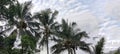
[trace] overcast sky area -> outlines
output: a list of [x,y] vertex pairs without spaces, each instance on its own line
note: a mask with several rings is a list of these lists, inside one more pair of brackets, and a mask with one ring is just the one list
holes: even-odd
[[[105,53],[106,52],[117,49],[119,46],[120,48],[120,0],[33,0],[33,4],[34,4],[33,6],[32,13],[42,10],[49,8],[51,8],[53,10],[57,10],[59,11],[59,15],[57,17],[57,21],[59,21],[59,23],[62,18],[66,19],[70,22],[74,21],[75,22],[78,24],[78,28],[80,28],[82,30],[86,31],[89,35],[91,37],[100,37],[104,36],[106,39],[106,43],[104,49]],[[25,1],[26,0],[19,0],[21,3]],[[40,54],[45,54],[46,52],[44,51]],[[94,43],[92,39],[90,41]],[[76,52],[80,52],[82,51],[78,51]],[[83,52],[83,54],[87,54],[85,53]]]

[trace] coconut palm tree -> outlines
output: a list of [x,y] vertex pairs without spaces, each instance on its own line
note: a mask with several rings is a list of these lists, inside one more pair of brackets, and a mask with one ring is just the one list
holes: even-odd
[[19,38],[20,40],[22,35],[23,36],[26,34],[30,36],[38,37],[34,40],[38,40],[38,39],[40,36],[38,32],[36,31],[40,29],[37,28],[39,27],[39,23],[35,22],[33,18],[31,18],[32,16],[30,12],[31,6],[32,6],[31,1],[20,4],[18,1],[15,1],[14,3],[9,6],[7,11],[6,15],[4,15],[8,23],[6,25],[7,29],[6,29],[3,31],[2,31],[1,35],[5,37],[7,37],[12,34],[12,33],[17,32],[16,35],[17,35],[16,38],[17,42]]
[[54,54],[60,54],[62,51],[67,50],[68,50],[68,54],[76,54],[76,50],[79,49],[81,49],[88,52],[89,51],[89,47],[87,46],[90,45],[80,39],[84,38],[88,38],[88,36],[86,32],[84,31],[80,31],[80,30],[75,28],[76,24],[76,23],[73,22],[71,23],[66,22],[63,18],[62,23],[57,29],[56,27],[56,33],[54,34],[58,37],[54,37],[54,39],[53,40],[57,43],[55,45],[51,47],[51,49],[53,53]]
[[[27,33],[31,33],[31,36],[33,32],[36,33],[34,36],[36,35],[37,37],[38,35],[36,35],[37,34],[37,31],[35,31],[34,27],[38,27],[39,24],[37,22],[33,21],[35,19],[31,18],[33,16],[31,15],[30,10],[32,6],[31,1],[20,4],[18,1],[14,2],[15,3],[9,6],[8,12],[7,15],[5,15],[8,21],[8,25],[7,26],[8,26],[8,29],[6,29],[6,31],[4,31],[5,33],[6,31],[11,30],[13,29],[14,32],[15,30],[19,30],[19,33],[21,33],[21,34],[25,32],[27,32]],[[36,30],[38,30],[36,29]],[[13,28],[14,28],[14,29]],[[29,32],[28,32],[29,31]],[[12,32],[11,32],[12,33]]]
[[91,54],[103,54],[103,50],[105,39],[103,38],[101,38],[100,41],[98,41],[96,45],[93,47],[92,46],[93,49],[91,50],[94,50],[89,53]]
[[38,13],[36,13],[33,17],[33,18],[37,18],[40,22],[40,28],[42,32],[43,36],[41,41],[40,42],[40,46],[42,46],[46,45],[47,47],[47,54],[49,54],[49,45],[48,47],[49,41],[50,36],[51,37],[53,30],[55,27],[57,23],[55,20],[56,18],[57,13],[58,15],[58,11],[55,11],[53,12],[49,9],[47,9],[42,11]]

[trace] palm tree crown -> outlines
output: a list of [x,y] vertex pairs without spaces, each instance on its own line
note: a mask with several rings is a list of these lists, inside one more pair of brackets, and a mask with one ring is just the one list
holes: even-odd
[[91,48],[94,50],[89,53],[91,54],[103,54],[103,50],[105,39],[103,38],[101,38],[100,41],[98,41],[96,45],[93,47]]
[[34,18],[35,18],[39,19],[40,23],[40,28],[42,32],[43,36],[41,41],[40,42],[40,46],[47,45],[47,54],[49,54],[49,49],[48,45],[49,43],[49,39],[51,36],[51,35],[53,32],[56,25],[57,24],[59,23],[55,22],[56,16],[58,13],[58,11],[54,11],[52,14],[52,11],[49,9],[47,9],[45,10],[35,14],[33,17]]
[[62,23],[59,28],[56,28],[56,33],[55,33],[57,37],[56,36],[53,40],[58,43],[54,45],[54,47],[53,45],[51,49],[53,52],[53,54],[58,54],[63,51],[66,50],[68,50],[68,54],[73,54],[74,51],[74,54],[76,54],[75,50],[79,49],[77,48],[87,51],[89,51],[89,47],[87,46],[90,45],[81,40],[84,36],[85,38],[88,37],[87,33],[83,31],[81,32],[82,31],[77,31],[80,29],[75,29],[76,22],[75,24],[74,22],[69,24],[64,20],[62,20]]
[[[17,40],[23,38],[20,36],[25,36],[27,34],[29,36],[40,37],[40,36],[37,31],[38,30],[40,30],[38,28],[39,26],[37,22],[33,21],[35,19],[33,19],[31,14],[30,11],[32,5],[31,1],[20,4],[19,2],[15,0],[8,8],[7,11],[8,12],[4,15],[6,20],[7,20],[8,23],[6,25],[7,28],[3,31],[2,31],[1,35],[5,37],[7,37],[13,33],[15,32],[16,34],[16,40],[19,41],[21,40]],[[22,42],[22,45],[23,45],[26,44]],[[34,39],[35,41],[39,39],[36,39],[38,38]],[[33,28],[36,27],[37,27],[37,29]],[[22,50],[24,47],[22,46]]]

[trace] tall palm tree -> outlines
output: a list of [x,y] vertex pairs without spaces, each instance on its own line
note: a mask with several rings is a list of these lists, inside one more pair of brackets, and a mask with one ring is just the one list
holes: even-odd
[[47,9],[42,11],[38,13],[36,13],[33,17],[33,18],[37,18],[40,22],[40,28],[42,32],[43,36],[41,41],[40,42],[40,46],[42,46],[46,45],[47,47],[47,54],[49,54],[49,45],[48,47],[49,41],[50,36],[51,37],[53,30],[57,23],[56,21],[55,23],[56,16],[58,13],[58,11],[55,11],[53,12],[49,9]]
[[[34,21],[33,20],[35,19],[31,18],[32,16],[30,12],[31,6],[32,6],[31,1],[20,4],[18,1],[14,1],[16,2],[13,2],[13,4],[11,4],[8,8],[6,15],[4,15],[5,17],[8,21],[7,25],[6,23],[7,30],[6,28],[4,31],[3,30],[1,35],[5,37],[7,37],[12,34],[12,33],[17,32],[17,35],[16,40],[19,39],[21,39],[21,35],[22,36],[25,34],[32,36],[37,37],[36,39],[37,41],[39,36],[40,38],[40,36],[37,31],[38,30],[39,30],[38,26],[39,28],[39,23],[38,23]],[[35,28],[36,27],[38,28]]]
[[[13,31],[11,33],[16,30],[19,30],[19,34],[20,32],[22,36],[22,33],[27,32],[27,33],[31,33],[32,36],[32,33],[35,33],[34,37],[35,35],[38,36],[37,31],[35,31],[34,27],[38,27],[37,28],[39,27],[39,23],[35,22],[33,18],[32,17],[31,13],[30,12],[32,6],[32,2],[31,4],[32,1],[26,2],[21,4],[17,1],[15,2],[13,3],[15,4],[10,5],[8,9],[7,15],[5,15],[8,21],[8,25],[7,23],[8,29],[5,29],[7,30],[3,32],[3,33],[9,30],[13,29]],[[15,28],[15,29],[12,28],[16,27]]]
[[88,36],[86,32],[84,31],[79,31],[79,29],[75,29],[76,23],[72,22],[73,23],[69,23],[64,20],[62,20],[62,24],[57,28],[56,29],[56,33],[54,34],[58,37],[53,37],[55,38],[53,40],[58,43],[56,44],[55,45],[51,47],[51,49],[53,53],[54,54],[60,54],[62,51],[67,50],[68,50],[68,54],[76,54],[76,51],[78,48],[88,52],[89,51],[89,47],[87,46],[90,45],[80,39],[84,38],[88,38]]
[[98,41],[96,45],[93,47],[92,47],[93,49],[94,50],[89,53],[91,54],[103,54],[103,50],[105,39],[103,38],[101,38],[100,41]]

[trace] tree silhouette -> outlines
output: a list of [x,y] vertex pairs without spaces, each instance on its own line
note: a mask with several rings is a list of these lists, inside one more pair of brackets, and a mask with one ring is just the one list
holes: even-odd
[[76,23],[72,22],[74,23],[70,23],[70,24],[63,19],[62,22],[62,23],[59,28],[56,28],[56,33],[55,33],[57,37],[53,37],[55,38],[53,40],[58,43],[56,44],[55,45],[51,47],[51,49],[53,53],[54,54],[60,54],[62,51],[67,50],[68,50],[68,54],[74,54],[72,53],[76,54],[76,50],[79,49],[83,50],[88,52],[89,51],[89,47],[87,46],[90,45],[80,39],[84,38],[88,38],[88,36],[86,32],[84,31],[79,31],[79,29],[75,29]]

